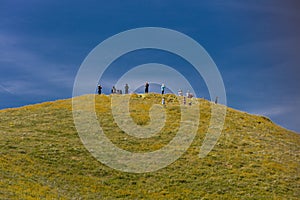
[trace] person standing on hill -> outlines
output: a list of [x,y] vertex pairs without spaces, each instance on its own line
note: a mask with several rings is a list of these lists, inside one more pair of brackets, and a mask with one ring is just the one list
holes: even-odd
[[183,96],[183,93],[181,89],[179,89],[178,92],[178,96]]
[[115,86],[113,86],[111,92],[113,94],[117,93],[116,92],[116,90]]
[[98,85],[98,94],[100,95],[102,92],[102,87],[99,83]]
[[125,85],[125,94],[128,94],[129,92],[129,87],[127,83]]
[[215,104],[218,104],[218,97],[219,99],[218,95],[215,100]]
[[186,97],[189,98],[190,96],[190,92],[191,91],[187,90]]
[[162,105],[165,105],[165,98],[162,98]]
[[145,93],[148,93],[149,91],[149,83],[147,81],[145,84]]
[[165,91],[165,85],[163,83],[161,86],[161,94],[163,95]]

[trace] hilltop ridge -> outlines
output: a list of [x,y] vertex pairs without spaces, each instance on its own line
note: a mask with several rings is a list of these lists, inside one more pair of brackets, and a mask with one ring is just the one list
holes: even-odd
[[[127,199],[230,199],[298,199],[300,195],[299,189],[300,181],[300,135],[276,125],[266,117],[254,115],[228,108],[223,131],[214,148],[207,156],[201,159],[198,156],[200,148],[206,134],[212,106],[221,106],[203,99],[197,99],[200,111],[199,126],[196,137],[187,151],[178,160],[166,167],[155,172],[138,174],[121,172],[110,168],[98,161],[85,149],[75,128],[72,115],[72,99],[67,99],[10,109],[0,110],[0,199],[101,199],[114,199],[118,198]],[[167,114],[166,124],[157,136],[145,139],[134,138],[120,129],[114,121],[111,111],[111,96],[101,95],[85,95],[75,99],[94,98],[97,117],[105,133],[110,140],[119,147],[134,152],[143,152],[154,151],[166,145],[175,135],[179,125],[180,115],[179,102],[174,95],[165,95],[167,105],[165,109]],[[130,107],[131,117],[137,125],[146,126],[149,122],[149,110],[153,104],[161,104],[161,95],[156,94],[142,95],[131,95]],[[83,110],[88,106],[83,105]]]

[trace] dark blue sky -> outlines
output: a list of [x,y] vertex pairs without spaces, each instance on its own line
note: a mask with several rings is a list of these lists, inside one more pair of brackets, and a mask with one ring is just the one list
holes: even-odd
[[[242,1],[238,0],[218,1],[137,1],[70,1],[42,1],[36,0],[20,1],[2,0],[0,4],[0,108],[15,107],[45,101],[71,97],[74,78],[82,62],[90,51],[102,41],[115,34],[133,28],[153,26],[174,29],[191,37],[203,46],[213,59],[221,72],[226,89],[228,106],[251,113],[265,115],[280,125],[293,130],[300,132],[299,120],[300,116],[300,86],[299,82],[300,66],[300,4],[298,0],[290,1],[269,0],[261,1]],[[118,63],[126,64],[137,63],[142,59],[134,60],[143,57],[142,61],[147,62],[151,60],[170,60],[162,52],[147,53],[137,52],[141,56],[133,56]],[[206,98],[207,92],[200,83],[197,91]],[[110,85],[110,79],[106,78],[106,85]],[[176,62],[176,57],[170,61]],[[114,79],[112,75],[106,77]]]

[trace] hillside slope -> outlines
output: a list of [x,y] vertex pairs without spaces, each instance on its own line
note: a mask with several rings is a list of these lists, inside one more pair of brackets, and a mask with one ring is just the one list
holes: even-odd
[[[200,111],[200,124],[196,137],[187,152],[176,161],[167,167],[155,172],[137,174],[118,171],[110,168],[96,160],[84,147],[75,128],[72,115],[72,99],[67,99],[0,111],[0,199],[114,199],[118,198],[127,199],[299,199],[300,193],[300,135],[277,126],[267,118],[248,114],[228,108],[224,128],[222,134],[213,150],[201,160],[198,156],[200,147],[204,139],[207,130],[211,107],[221,105],[215,105],[203,99],[198,99]],[[157,136],[147,139],[138,139],[126,134],[114,123],[110,107],[110,96],[101,95],[95,96],[97,115],[105,133],[113,143],[126,150],[137,152],[146,152],[156,150],[167,144],[174,136],[178,127],[180,115],[178,103],[173,95],[166,95],[166,108],[168,116],[166,125]],[[138,125],[147,125],[149,118],[148,111],[152,104],[161,102],[161,95],[149,94],[148,96],[132,95],[130,104],[131,116]],[[76,98],[88,98],[86,96]]]

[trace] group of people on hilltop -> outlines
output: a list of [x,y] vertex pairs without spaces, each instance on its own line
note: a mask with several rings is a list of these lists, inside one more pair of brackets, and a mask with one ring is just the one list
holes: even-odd
[[[186,94],[187,95],[183,97],[183,103],[184,105],[187,104],[187,98],[192,98],[193,96],[193,94],[188,90]],[[111,93],[114,94],[122,94],[122,90],[119,90],[114,87],[116,86],[113,86],[111,90]],[[149,93],[149,87],[150,85],[147,81],[144,86],[144,90],[145,94]],[[164,95],[165,93],[166,87],[164,83],[162,83],[160,88],[161,90],[161,94]],[[127,83],[126,82],[124,89],[125,89],[124,92],[125,94],[129,94],[129,87]],[[102,94],[102,87],[99,83],[98,85],[98,93],[99,95]],[[183,93],[181,89],[179,89],[178,92],[178,96],[183,96]],[[166,98],[162,97],[162,105],[165,105],[165,99]],[[190,105],[191,105],[191,102],[188,103]]]
[[[114,85],[111,90],[111,93],[114,94],[122,94],[122,90],[117,90]],[[145,94],[149,93],[149,84],[147,81],[144,86],[145,88],[144,93],[145,91]],[[124,90],[125,92],[125,94],[129,94],[129,88],[128,84],[125,84]],[[99,83],[97,87],[98,91],[98,94],[102,94],[102,87]],[[165,92],[165,88],[166,88],[164,84],[162,84],[161,87],[161,94],[164,94]]]
[[[186,104],[186,97],[188,98],[192,98],[195,96],[188,90],[186,94],[183,99],[183,103]],[[111,90],[111,93],[114,94],[122,94],[122,90],[117,90],[114,85]],[[145,88],[144,93],[145,91],[145,94],[149,93],[149,84],[147,81],[144,86]],[[124,88],[125,94],[129,94],[129,87],[127,83],[126,83]],[[99,84],[98,83],[97,90],[98,88],[98,93],[99,95],[102,94],[102,86]],[[165,94],[165,88],[164,82],[161,86],[161,93],[162,95]],[[183,96],[183,92],[180,88],[178,91],[178,96]],[[216,97],[215,102],[215,104],[218,104],[218,98],[220,97]],[[163,106],[165,104],[165,100],[163,96],[162,101]],[[189,104],[191,104],[190,102]]]
[[[119,90],[114,87],[116,86],[113,86],[111,90],[111,93],[114,94],[122,94],[122,90]],[[144,90],[145,94],[149,93],[149,87],[150,85],[147,81],[144,86]],[[163,83],[160,88],[161,89],[161,93],[162,95],[165,94],[166,87],[164,83]],[[129,94],[129,88],[128,84],[125,84],[124,91],[125,94]],[[98,85],[98,93],[99,95],[102,94],[102,87],[99,83]],[[189,89],[186,94],[187,99],[188,98],[192,98],[193,96],[193,94],[189,92]],[[179,90],[178,91],[178,96],[183,96],[183,93],[181,89]]]
[[[111,93],[114,94],[122,94],[122,90],[119,90],[114,87],[116,86],[113,86],[111,90]],[[98,83],[97,90],[99,95],[102,94],[102,86],[99,84]],[[127,83],[125,86],[125,94],[128,94],[129,92],[129,87]]]
[[[145,84],[145,93],[146,95],[149,91],[149,84],[147,81]],[[165,92],[165,87],[164,82],[161,86],[161,94],[164,94]]]

